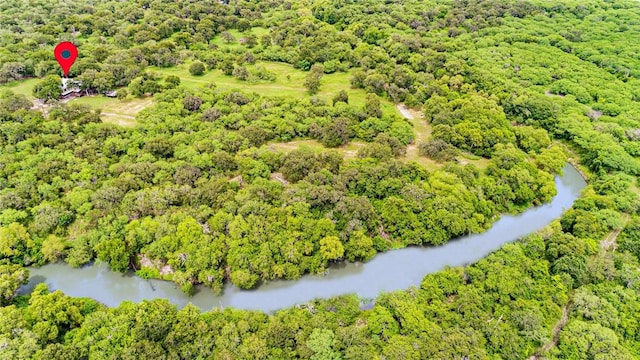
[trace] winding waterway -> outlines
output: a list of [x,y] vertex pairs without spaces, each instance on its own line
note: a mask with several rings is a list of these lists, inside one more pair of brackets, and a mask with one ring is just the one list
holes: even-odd
[[181,307],[190,302],[204,310],[216,307],[227,307],[271,311],[316,299],[351,293],[355,293],[362,298],[375,298],[379,293],[403,289],[418,285],[426,274],[436,272],[447,266],[459,266],[477,261],[503,245],[540,229],[558,217],[573,204],[587,184],[573,166],[567,165],[564,169],[564,175],[556,177],[555,181],[558,193],[550,203],[530,209],[516,216],[503,216],[486,232],[460,238],[441,246],[425,248],[413,247],[386,252],[378,255],[367,263],[350,263],[332,267],[325,276],[307,275],[298,280],[290,281],[272,281],[253,290],[241,290],[231,285],[226,286],[222,295],[215,295],[207,288],[199,287],[194,296],[188,297],[170,282],[155,280],[144,280],[130,273],[124,275],[113,272],[104,264],[89,266],[82,268],[72,268],[62,262],[31,269],[30,283],[21,289],[22,293],[30,291],[36,284],[45,282],[51,290],[61,290],[69,295],[77,297],[91,297],[109,306],[116,306],[123,301],[139,302],[145,299],[166,298]]

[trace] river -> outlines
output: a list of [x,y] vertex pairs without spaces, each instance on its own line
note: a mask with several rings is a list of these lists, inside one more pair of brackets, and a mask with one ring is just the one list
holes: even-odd
[[346,263],[331,267],[325,276],[305,275],[301,279],[290,281],[279,280],[266,283],[253,290],[242,290],[227,284],[222,295],[214,295],[208,288],[198,287],[193,297],[184,294],[170,282],[155,280],[144,280],[130,273],[124,275],[110,271],[104,264],[73,268],[63,263],[50,264],[37,268],[30,268],[30,282],[21,289],[21,293],[29,292],[37,283],[46,283],[50,290],[61,290],[71,296],[93,298],[109,306],[116,306],[123,301],[139,302],[145,299],[166,298],[181,308],[190,302],[205,311],[214,307],[232,307],[270,312],[282,308],[307,302],[315,298],[322,298],[351,293],[355,293],[362,298],[375,298],[381,292],[386,292],[418,286],[425,275],[441,270],[446,266],[458,266],[473,263],[504,245],[542,228],[558,217],[573,204],[587,184],[573,166],[566,165],[563,176],[556,176],[555,182],[558,193],[550,203],[530,209],[518,215],[501,217],[488,231],[456,239],[437,247],[412,247],[385,252],[366,263]]

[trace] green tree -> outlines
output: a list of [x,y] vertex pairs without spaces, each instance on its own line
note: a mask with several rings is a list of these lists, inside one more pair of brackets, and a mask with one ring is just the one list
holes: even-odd
[[639,259],[640,259],[640,217],[636,216],[632,217],[618,237],[618,241],[621,251],[628,251]]
[[98,259],[107,263],[108,263],[112,270],[120,272],[124,272],[129,269],[131,252],[128,250],[124,241],[120,239],[112,238],[114,239],[104,240],[95,246],[95,250],[97,254]]
[[320,140],[322,144],[328,147],[336,147],[347,143],[351,136],[351,131],[349,127],[348,118],[342,117],[331,121],[324,126],[321,131],[321,136]]
[[44,79],[36,84],[33,89],[33,93],[34,97],[46,101],[51,101],[58,100],[62,94],[61,77],[53,75],[49,75]]
[[252,48],[256,46],[257,44],[257,38],[253,35],[246,35],[244,39],[244,43],[248,48]]
[[118,89],[116,93],[116,97],[121,101],[125,100],[127,98],[128,94],[127,90],[123,88],[119,89]]
[[199,61],[194,61],[189,67],[189,73],[194,76],[200,76],[204,74],[205,70],[206,69],[204,64],[203,63]]
[[238,79],[242,81],[246,81],[249,77],[249,72],[245,66],[238,66],[233,70],[232,75]]
[[139,97],[143,96],[145,94],[144,83],[144,79],[141,77],[136,77],[130,82],[128,87],[129,91],[130,94],[134,96]]
[[228,44],[235,41],[236,40],[235,37],[228,32],[226,31],[224,31],[220,34],[222,39]]
[[232,75],[235,69],[235,67],[233,63],[230,59],[224,59],[220,65],[220,69],[225,75],[230,76]]
[[382,117],[382,112],[379,99],[376,95],[372,94],[367,94],[364,109],[365,114],[369,117],[379,118]]
[[332,104],[335,106],[336,103],[341,102],[348,104],[349,100],[349,98],[347,93],[345,90],[341,90],[339,93],[334,96],[332,100]]
[[202,100],[199,96],[191,95],[187,95],[183,100],[183,104],[184,108],[190,111],[195,111],[199,110],[200,106],[201,106],[203,101]]
[[320,87],[321,79],[324,74],[324,67],[320,64],[314,64],[310,70],[305,78],[304,85],[307,89],[310,94],[316,94]]
[[345,245],[345,255],[346,259],[352,262],[356,260],[361,261],[367,261],[373,257],[377,253],[373,246],[373,240],[362,231],[354,231],[349,237],[349,239]]
[[567,325],[560,334],[558,348],[551,353],[556,354],[561,354],[567,358],[594,359],[632,359],[633,357],[629,352],[620,345],[618,337],[613,330],[597,324],[574,320]]
[[287,179],[292,182],[296,182],[301,180],[317,168],[317,162],[313,150],[309,148],[301,148],[293,151],[287,155],[280,170]]
[[344,248],[342,244],[337,236],[326,236],[320,240],[320,252],[323,259],[329,261],[338,260],[342,258],[344,254]]
[[319,90],[321,83],[321,81],[322,75],[318,73],[313,72],[309,72],[305,78],[303,85],[306,87],[309,94],[316,94]]
[[168,89],[172,89],[177,87],[180,85],[181,81],[180,77],[174,75],[170,75],[165,78],[165,87]]
[[420,155],[433,159],[439,162],[450,161],[454,159],[458,152],[458,150],[453,146],[440,139],[430,139],[425,142],[419,144],[418,150]]
[[28,283],[29,277],[29,271],[19,265],[12,265],[0,264],[0,305],[4,306],[8,305],[15,296],[20,286]]
[[386,145],[378,143],[371,143],[367,144],[359,149],[357,154],[359,158],[371,158],[381,160],[388,160],[394,157],[390,147]]
[[5,258],[10,259],[13,263],[28,261],[30,250],[36,245],[24,226],[18,223],[12,223],[7,226],[0,227],[0,259]]
[[334,332],[328,329],[315,328],[310,335],[306,343],[306,344],[314,353],[311,357],[312,360],[338,360],[342,359],[340,353],[334,350],[336,343]]
[[268,32],[260,37],[260,43],[264,48],[268,48],[272,43],[271,35]]
[[51,234],[43,241],[41,251],[43,255],[45,260],[50,262],[54,262],[63,257],[66,246],[63,239],[52,234]]

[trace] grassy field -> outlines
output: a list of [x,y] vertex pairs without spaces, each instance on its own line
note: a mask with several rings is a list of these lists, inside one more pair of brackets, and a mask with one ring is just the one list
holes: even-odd
[[256,37],[258,41],[260,41],[260,37],[265,34],[270,32],[268,29],[260,27],[255,27],[243,33],[242,33],[235,29],[230,29],[226,31],[236,39],[229,43],[225,42],[220,35],[217,36],[209,42],[212,44],[214,44],[220,47],[231,48],[231,49],[238,48],[244,49],[246,47],[241,44],[238,40],[248,35],[252,35]]
[[[247,65],[249,71],[261,66],[276,74],[276,81],[263,81],[251,82],[239,80],[232,76],[226,76],[218,69],[207,71],[203,76],[193,76],[188,71],[189,63],[170,68],[161,68],[153,67],[149,70],[164,77],[171,75],[180,77],[182,86],[194,89],[213,82],[218,90],[233,90],[252,91],[265,96],[281,96],[301,99],[311,97],[303,85],[307,72],[293,68],[291,65],[282,63],[258,61],[255,65]],[[322,76],[320,89],[316,97],[330,102],[332,98],[342,90],[346,91],[349,95],[349,103],[356,106],[364,106],[366,99],[366,92],[361,89],[352,89],[350,85],[351,73],[335,73]],[[397,114],[392,103],[381,98],[381,105],[383,112],[388,115]]]
[[[162,76],[175,75],[181,78],[181,85],[194,90],[209,83],[214,83],[218,89],[252,91],[265,96],[283,96],[301,99],[310,97],[303,85],[306,72],[294,68],[288,64],[269,62],[257,62],[257,64],[247,67],[263,66],[278,76],[274,82],[263,81],[254,83],[241,81],[231,76],[226,76],[219,70],[210,71],[201,76],[194,76],[189,73],[187,64],[171,68],[149,68]],[[135,126],[135,117],[138,112],[154,103],[152,98],[129,98],[123,101],[99,95],[82,97],[71,100],[70,104],[86,104],[101,111],[101,119],[106,122],[128,127]],[[406,109],[405,114],[415,131],[415,141],[407,147],[407,153],[401,160],[414,161],[430,170],[437,169],[442,165],[428,158],[419,156],[417,146],[421,142],[429,138],[431,134],[431,127],[422,117],[421,112],[411,109]],[[323,75],[320,91],[316,96],[328,101],[341,90],[345,90],[349,95],[349,104],[356,106],[363,106],[367,95],[362,89],[350,89],[350,73],[335,73]],[[272,149],[286,152],[304,146],[319,150],[325,147],[315,140],[297,140],[285,143],[272,143],[268,145]],[[20,94],[24,94],[32,100],[31,91],[38,79],[30,79],[25,81],[12,83],[2,86]],[[335,149],[347,159],[357,158],[357,151],[366,143],[354,141]],[[464,153],[461,157],[463,161],[474,164],[480,168],[485,168],[488,160]],[[381,99],[383,113],[404,116],[389,100]]]
[[[249,71],[261,66],[276,75],[276,79],[272,81],[261,80],[252,82],[239,80],[232,76],[224,75],[221,70],[211,70],[200,76],[193,76],[188,72],[189,63],[169,68],[150,67],[146,69],[164,78],[169,75],[178,76],[181,80],[181,86],[191,89],[196,89],[212,83],[220,90],[238,90],[255,92],[263,96],[273,96],[303,99],[312,97],[303,85],[308,72],[293,68],[290,64],[260,61],[253,65],[246,65]],[[129,127],[136,124],[135,117],[138,112],[154,103],[152,98],[129,98],[123,101],[103,96],[88,96],[71,100],[70,103],[90,105],[93,109],[101,109],[101,117],[103,121]],[[438,168],[442,165],[428,158],[419,156],[417,145],[431,136],[431,127],[423,118],[420,112],[410,109],[401,110],[396,108],[393,103],[385,99],[381,99],[382,112],[386,115],[397,115],[407,118],[412,124],[416,135],[414,143],[408,146],[407,153],[401,160],[414,161],[431,170]],[[351,72],[338,72],[331,74],[326,74],[322,77],[319,91],[315,96],[328,102],[343,89],[348,93],[350,105],[362,107],[366,100],[366,92],[361,89],[352,89],[350,85]],[[254,28],[242,34],[235,30],[228,31],[236,39],[227,44],[219,35],[211,42],[223,48],[245,48],[238,40],[250,33],[258,38],[268,31],[263,28]],[[274,143],[267,145],[272,149],[286,152],[304,146],[316,149],[325,148],[315,140],[298,140],[285,143]],[[12,83],[2,86],[18,94],[23,94],[33,101],[32,90],[39,79],[30,79]],[[354,141],[336,149],[347,159],[356,158],[358,150],[365,143]],[[474,157],[470,154],[462,154],[463,160],[481,168],[485,168],[488,160]]]
[[[404,111],[409,113],[409,120],[414,127],[415,137],[415,141],[407,146],[407,154],[398,159],[407,162],[414,161],[429,170],[435,170],[444,165],[429,158],[423,157],[418,154],[418,144],[428,139],[431,134],[431,126],[423,119],[423,115],[418,111],[411,109],[407,109]],[[298,140],[282,143],[271,143],[267,145],[269,149],[276,151],[289,152],[304,146],[315,150],[322,150],[326,148],[316,140]],[[347,160],[356,158],[359,149],[367,144],[359,141],[352,141],[347,144],[333,149],[341,154]],[[488,164],[489,160],[469,153],[462,153],[459,159],[461,163],[469,163],[473,164],[483,170]],[[403,113],[398,110],[398,115]]]
[[[307,73],[294,68],[290,65],[281,63],[259,61],[254,65],[250,65],[247,69],[252,69],[259,65],[276,74],[276,80],[272,82],[268,81],[251,82],[241,81],[231,76],[226,76],[219,70],[209,71],[202,76],[193,76],[188,71],[189,63],[170,68],[160,68],[150,67],[149,70],[163,76],[174,75],[181,78],[181,85],[187,88],[195,89],[210,83],[215,84],[218,89],[252,91],[265,96],[281,96],[301,99],[310,97],[303,85]],[[133,99],[121,103],[119,100],[102,96],[93,96],[74,99],[71,103],[79,103],[88,104],[95,108],[101,108],[105,114],[116,114],[104,116],[107,121],[131,125],[131,119],[127,117],[134,116],[140,109],[139,104],[151,105],[152,101]],[[342,90],[348,91],[349,96],[349,103],[355,106],[363,106],[366,98],[366,92],[361,89],[350,89],[350,73],[325,74],[321,81],[320,92],[314,96],[330,102],[332,97]],[[6,84],[2,88],[8,89],[17,94],[23,94],[33,101],[32,89],[40,79],[28,79],[28,80]],[[381,105],[383,112],[387,115],[397,114],[393,104],[385,99],[381,99]],[[128,109],[129,105],[133,109]]]
[[[327,148],[315,140],[308,139],[306,140],[299,140],[282,143],[270,143],[266,146],[273,151],[289,152],[302,147],[307,147],[316,150],[326,150]],[[357,157],[357,151],[367,143],[356,141],[352,141],[340,147],[330,149],[338,152],[346,159],[353,159]]]
[[[202,76],[192,76],[188,71],[189,63],[170,68],[150,67],[146,69],[163,77],[174,75],[180,77],[182,86],[194,89],[213,82],[218,89],[225,90],[235,89],[255,92],[265,96],[281,96],[301,99],[310,97],[303,85],[307,72],[293,68],[290,64],[258,61],[255,65],[247,65],[249,71],[260,65],[276,75],[275,81],[263,81],[253,82],[241,81],[231,76],[226,76],[219,70],[208,71]],[[133,124],[131,117],[135,115],[140,109],[139,104],[151,105],[151,101],[134,99],[120,104],[118,100],[100,96],[86,97],[72,100],[72,102],[88,104],[95,108],[101,108],[104,114],[103,119],[110,122],[119,123],[128,126]],[[343,89],[349,93],[349,103],[356,106],[363,106],[367,95],[363,89],[350,89],[350,73],[325,74],[321,81],[320,92],[314,96],[328,101]],[[233,29],[228,32],[236,39],[228,44],[218,35],[210,42],[223,48],[231,49],[236,48],[244,49],[246,47],[240,43],[239,39],[249,34],[254,35],[259,40],[262,35],[269,31],[264,28],[257,27],[241,33]],[[33,101],[32,89],[41,79],[34,78],[23,81],[10,83],[0,87],[9,89],[15,93],[24,95]],[[381,103],[383,112],[387,115],[398,114],[392,103],[386,100],[382,99]]]
[[28,79],[21,81],[15,81],[2,85],[0,88],[5,89],[11,90],[13,93],[25,95],[30,101],[35,99],[32,94],[33,87],[42,79],[34,78],[30,78],[32,79]]
[[[135,116],[139,111],[152,104],[152,98],[132,99],[128,99],[122,102],[118,99],[101,96],[89,96],[72,99],[68,102],[71,104],[85,104],[89,105],[94,109],[102,109],[101,117],[103,121],[129,127],[135,125]],[[32,94],[32,89],[41,79],[37,78],[33,78],[22,81],[16,81],[1,86],[0,89],[6,89],[11,91],[16,94],[20,94],[24,95],[30,100],[35,100]]]
[[69,102],[71,104],[86,104],[91,106],[92,108],[101,110],[101,119],[105,122],[111,123],[127,127],[136,126],[135,115],[144,108],[151,106],[153,101],[152,98],[130,98],[123,101],[113,98],[102,96],[89,96],[74,99]]

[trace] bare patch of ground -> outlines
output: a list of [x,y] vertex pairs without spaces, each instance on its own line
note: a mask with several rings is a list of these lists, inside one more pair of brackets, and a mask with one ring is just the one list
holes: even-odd
[[283,185],[288,186],[289,184],[289,183],[284,177],[282,173],[276,172],[277,173],[272,173],[270,176],[271,179],[274,180],[281,182]]
[[404,104],[397,104],[396,107],[403,117],[407,119],[411,120],[415,118],[414,116]]
[[230,179],[229,181],[232,182],[236,182],[240,184],[241,185],[245,184],[244,183],[243,179],[241,175],[239,175],[235,177]]
[[610,233],[603,239],[601,240],[600,245],[605,251],[617,251],[617,238],[624,228],[628,222],[630,218],[629,214],[624,213],[623,218],[624,224],[618,229],[616,229]]
[[164,264],[158,260],[153,261],[144,254],[139,254],[138,257],[141,266],[154,269],[158,269],[161,276],[168,275],[174,273],[173,269],[168,264]]
[[105,122],[114,124],[125,127],[132,127],[136,125],[135,117],[133,116],[119,114],[109,113],[102,112],[100,115],[102,120]]

